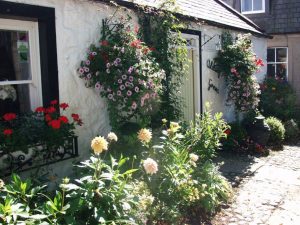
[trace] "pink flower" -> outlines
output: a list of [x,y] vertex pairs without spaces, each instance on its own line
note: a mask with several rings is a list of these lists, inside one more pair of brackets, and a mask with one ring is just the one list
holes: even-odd
[[108,73],[109,75],[110,71],[109,69],[108,69],[106,69],[106,73]]
[[111,99],[109,100],[113,99],[113,95],[111,94],[109,94],[108,97],[108,99]]
[[129,82],[125,82],[125,86],[128,87],[130,86],[130,83]]
[[149,93],[146,93],[144,97],[145,99],[149,99],[150,95],[149,97]]
[[92,75],[90,73],[88,74],[87,75],[87,79],[91,79]]
[[133,110],[134,108],[134,111],[137,107],[137,105],[135,101],[131,104],[133,105],[131,106]]
[[127,79],[127,75],[123,74],[125,75],[122,75],[122,79],[125,80]]
[[110,68],[110,63],[107,63],[106,66],[108,68]]
[[133,72],[134,68],[132,66],[128,69],[128,73],[131,74]]
[[79,68],[79,70],[78,70],[80,74],[83,74],[84,73],[84,69],[83,68]]
[[90,60],[86,60],[85,63],[86,65],[90,65]]
[[85,72],[89,72],[89,68],[87,67],[83,67],[83,68]]
[[120,79],[118,79],[118,83],[121,84],[122,84],[122,80]]
[[131,76],[129,76],[129,81],[132,82],[133,82],[134,78]]
[[107,88],[107,92],[111,92],[112,90],[109,88]]
[[145,102],[144,103],[145,100],[142,96],[141,101],[141,107],[143,107]]
[[135,87],[135,92],[139,92],[139,87]]
[[129,89],[127,92],[127,96],[131,96],[132,94],[132,93]]
[[92,53],[90,54],[94,56],[98,54],[96,52],[92,52]]
[[124,90],[125,88],[124,84],[123,86],[122,84],[120,87],[120,90]]
[[117,93],[118,96],[121,96],[122,94],[120,90],[118,90]]
[[101,86],[99,82],[98,81],[95,85],[95,89],[98,90],[100,90]]

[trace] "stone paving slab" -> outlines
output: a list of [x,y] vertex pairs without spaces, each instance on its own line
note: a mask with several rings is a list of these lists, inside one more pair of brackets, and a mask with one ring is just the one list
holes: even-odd
[[215,225],[300,225],[300,146],[284,146],[284,150],[277,152],[272,152],[268,157],[258,158],[246,156],[240,156],[229,158],[220,157],[217,161],[221,162],[223,160],[225,163],[219,167],[221,171],[231,182],[235,188],[235,196],[227,208],[222,209],[220,213],[216,215],[212,222]]

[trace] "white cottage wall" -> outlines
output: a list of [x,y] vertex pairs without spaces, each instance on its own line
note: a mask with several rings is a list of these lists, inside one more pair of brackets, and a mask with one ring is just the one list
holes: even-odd
[[[102,19],[112,15],[115,11],[114,7],[99,3],[94,3],[87,0],[5,0],[13,2],[29,4],[41,6],[53,7],[56,11],[56,26],[57,48],[59,79],[59,94],[61,102],[68,102],[71,106],[69,111],[78,113],[82,118],[84,125],[78,128],[76,132],[79,137],[79,148],[80,160],[87,157],[90,152],[90,140],[96,135],[105,135],[110,131],[109,120],[105,100],[100,98],[94,90],[85,87],[83,80],[78,77],[77,69],[81,60],[85,59],[87,49],[91,43],[97,43],[100,36],[100,27]],[[211,60],[217,55],[216,44],[219,38],[214,38],[202,48],[202,92],[203,104],[208,101],[212,103],[212,108],[214,112],[223,112],[225,118],[229,121],[234,120],[234,112],[232,106],[226,106],[226,89],[223,79],[218,79],[217,74],[207,67],[207,60]],[[205,25],[192,24],[191,28],[202,31],[202,44],[215,34],[222,35],[223,29]],[[266,39],[262,38],[253,37],[254,49],[259,57],[266,59]],[[60,174],[62,170],[66,174],[71,168],[71,163],[62,162],[55,165],[54,173]],[[218,87],[220,92],[219,94],[212,90],[208,91],[208,87],[209,79],[212,79],[212,83]],[[133,12],[128,11],[126,12],[122,11],[118,14],[126,15],[129,12],[133,17],[136,24],[138,19]],[[258,75],[260,81],[265,73],[265,67]]]
[[[220,28],[207,25],[192,23],[189,29],[193,29],[201,31],[202,49],[202,97],[203,109],[206,102],[211,102],[211,108],[214,113],[219,112],[223,112],[225,119],[230,122],[235,120],[234,107],[226,102],[226,85],[223,78],[218,78],[218,75],[214,71],[207,67],[207,62],[208,60],[212,61],[217,55],[216,45],[219,41],[219,36],[225,31],[230,32],[235,37],[239,32],[227,30]],[[266,65],[267,43],[267,40],[268,39],[254,36],[250,36],[253,44],[253,49],[258,58],[262,58]],[[264,66],[257,72],[256,76],[258,81],[260,82],[263,80],[266,73],[266,66]],[[218,93],[212,89],[208,90],[210,78],[212,81],[210,82],[219,89],[219,93]],[[208,41],[211,37],[215,37],[208,42],[204,45],[205,42]]]

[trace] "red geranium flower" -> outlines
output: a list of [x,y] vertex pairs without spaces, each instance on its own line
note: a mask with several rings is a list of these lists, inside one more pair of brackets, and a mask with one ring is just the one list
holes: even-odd
[[44,107],[37,107],[35,110],[35,112],[40,113],[44,113],[46,111]]
[[54,129],[60,129],[61,125],[61,121],[59,120],[53,120],[49,122],[48,125],[52,127]]
[[69,121],[67,117],[65,116],[60,116],[58,119],[63,123],[67,124]]
[[51,106],[46,109],[46,113],[50,113],[49,114],[56,112],[56,111],[55,107]]
[[52,105],[54,105],[58,104],[58,101],[57,100],[53,100],[49,103]]
[[148,48],[144,48],[143,51],[144,54],[149,54],[147,53],[151,50]]
[[77,114],[71,114],[72,118],[76,121],[79,120],[79,115]]
[[64,110],[70,106],[66,103],[61,103],[60,105],[60,109],[61,108]]
[[130,43],[130,46],[136,48],[140,49],[142,47],[141,44],[141,40],[138,39]]
[[106,40],[103,40],[99,43],[103,46],[108,46],[109,44],[110,43]]
[[149,50],[151,51],[155,51],[156,50],[155,47],[150,47]]
[[231,134],[231,130],[229,129],[227,129],[223,132],[227,135],[230,135]]
[[255,59],[256,66],[264,66],[263,60],[261,59]]
[[9,136],[13,134],[13,130],[11,129],[5,129],[4,128],[3,133],[5,136]]
[[16,114],[14,113],[7,113],[3,115],[3,119],[6,121],[10,121],[16,119]]
[[48,122],[52,120],[51,116],[48,114],[45,115],[45,120]]
[[75,122],[77,122],[77,124],[81,126],[83,123],[78,114],[71,114],[72,117]]

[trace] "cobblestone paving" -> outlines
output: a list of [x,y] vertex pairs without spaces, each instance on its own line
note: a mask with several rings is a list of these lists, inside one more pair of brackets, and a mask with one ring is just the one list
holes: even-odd
[[[239,158],[225,159],[225,164],[221,166],[220,170],[232,183],[235,188],[235,197],[228,206],[223,208],[219,214],[213,219],[212,224],[217,225],[256,225],[260,224],[267,225],[300,225],[300,145],[298,146],[285,146],[283,151],[273,152],[267,157],[259,158],[244,156]],[[222,157],[218,160],[222,161]]]

